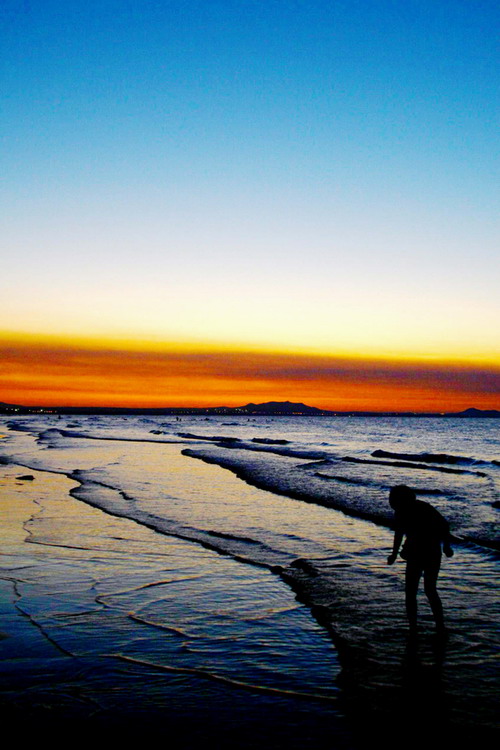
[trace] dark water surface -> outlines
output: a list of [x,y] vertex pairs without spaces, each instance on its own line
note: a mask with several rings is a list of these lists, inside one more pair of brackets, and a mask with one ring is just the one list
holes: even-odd
[[[498,682],[494,667],[498,615],[496,529],[499,477],[497,425],[494,420],[269,418],[251,420],[186,418],[181,420],[111,417],[34,417],[4,420],[2,498],[1,613],[0,668],[6,680],[1,699],[6,711],[33,716],[35,721],[77,721],[117,731],[183,732],[187,748],[211,736],[243,747],[354,746],[363,736],[418,717],[422,732],[431,723],[472,735],[494,732]],[[448,517],[457,540],[455,557],[444,563],[439,583],[450,633],[447,643],[436,641],[426,601],[422,601],[420,639],[410,646],[406,643],[402,585],[403,564],[384,565],[392,540],[387,494],[390,485],[407,482]],[[15,479],[29,473],[34,480]]]

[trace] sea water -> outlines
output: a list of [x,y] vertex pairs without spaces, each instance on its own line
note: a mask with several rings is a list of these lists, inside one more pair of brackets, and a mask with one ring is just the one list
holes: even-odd
[[[415,701],[414,685],[419,685],[419,708],[442,720],[475,729],[493,726],[496,683],[494,668],[500,464],[498,421],[489,419],[276,417],[131,417],[35,415],[4,420],[0,452],[8,484],[23,472],[33,471],[32,503],[22,519],[24,549],[19,543],[2,554],[4,609],[11,628],[39,655],[22,662],[11,638],[0,643],[13,701],[21,694],[56,704],[63,713],[114,717],[165,714],[173,727],[197,717],[198,732],[239,731],[250,721],[254,743],[270,737],[288,747],[335,731],[337,744],[353,742],[348,729],[362,717],[388,714],[403,685],[410,703]],[[422,639],[418,649],[409,653],[404,637],[402,565],[385,566],[392,539],[388,490],[396,484],[409,484],[449,520],[457,555],[444,563],[439,583],[451,638],[436,650],[429,611],[421,602]],[[59,487],[46,487],[49,476]]]

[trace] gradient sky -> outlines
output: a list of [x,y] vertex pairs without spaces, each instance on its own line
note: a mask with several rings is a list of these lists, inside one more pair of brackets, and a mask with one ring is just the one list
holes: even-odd
[[203,0],[4,0],[1,12],[3,113],[2,255],[0,301],[1,400],[21,403],[212,404],[288,398],[331,408],[419,409],[479,406],[500,408],[498,201],[498,3],[427,0]]

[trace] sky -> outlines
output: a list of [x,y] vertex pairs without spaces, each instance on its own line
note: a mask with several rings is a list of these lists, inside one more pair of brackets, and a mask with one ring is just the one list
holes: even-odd
[[498,200],[498,3],[425,0],[3,0],[1,12],[2,142],[0,320],[0,401],[25,404],[156,406],[242,404],[248,401],[300,400],[322,408],[421,411],[500,407]]

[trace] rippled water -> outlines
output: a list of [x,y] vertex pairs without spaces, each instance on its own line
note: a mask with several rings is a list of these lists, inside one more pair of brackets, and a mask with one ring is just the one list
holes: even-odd
[[[433,695],[438,677],[445,685],[453,720],[468,726],[491,726],[496,685],[491,664],[495,644],[497,524],[500,475],[497,420],[317,418],[182,418],[98,417],[32,417],[7,420],[0,448],[8,486],[18,474],[8,464],[40,472],[41,477],[69,483],[63,492],[49,486],[41,499],[39,477],[31,490],[36,509],[20,522],[31,549],[14,545],[12,560],[3,555],[3,586],[26,620],[59,654],[61,687],[67,685],[68,660],[78,660],[82,675],[75,683],[83,707],[94,700],[100,712],[119,712],[142,693],[161,705],[164,680],[208,681],[220,712],[221,691],[247,691],[279,714],[284,702],[310,700],[308,714],[318,726],[326,719],[316,705],[329,701],[335,727],[345,741],[340,714],[355,718],[359,711],[385,712],[403,678],[413,683],[427,667],[434,669]],[[457,540],[457,555],[444,564],[440,582],[451,638],[445,650],[437,653],[428,639],[409,660],[405,645],[401,566],[386,568],[385,561],[391,542],[388,488],[406,482],[447,517]],[[114,655],[107,659],[134,681],[134,691],[109,691],[109,668],[92,666],[106,651]],[[184,696],[175,715],[200,714],[202,699],[179,692]],[[33,669],[18,669],[19,687],[32,683]],[[424,601],[421,608],[424,630],[432,624]],[[1,641],[5,663],[9,663],[9,639]],[[308,725],[300,711],[290,726]],[[243,720],[244,710],[233,718],[235,727]]]

